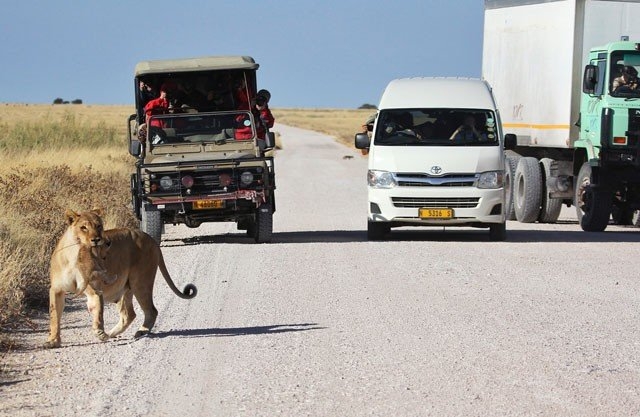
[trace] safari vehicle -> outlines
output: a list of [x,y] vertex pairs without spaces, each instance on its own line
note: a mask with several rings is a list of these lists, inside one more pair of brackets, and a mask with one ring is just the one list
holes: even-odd
[[382,96],[371,139],[364,133],[355,135],[355,147],[362,149],[369,148],[368,171],[368,239],[373,240],[383,239],[394,227],[409,226],[470,227],[489,228],[490,240],[506,240],[504,171],[505,165],[504,152],[505,138],[510,145],[516,140],[512,134],[503,139],[499,115],[490,87],[486,82],[475,79],[443,78],[407,78],[390,81]]
[[[275,182],[273,157],[266,157],[264,153],[274,147],[274,134],[259,125],[259,116],[251,111],[256,97],[256,71],[259,66],[250,56],[221,56],[171,60],[146,61],[136,64],[135,71],[136,112],[128,118],[130,154],[137,158],[135,172],[131,176],[132,205],[135,215],[140,221],[141,229],[160,242],[165,224],[181,224],[195,228],[206,222],[236,222],[239,230],[243,230],[258,243],[270,242],[272,235],[272,217],[275,210]],[[144,109],[146,101],[140,93],[144,86],[155,92],[166,90],[167,109],[155,114]]]

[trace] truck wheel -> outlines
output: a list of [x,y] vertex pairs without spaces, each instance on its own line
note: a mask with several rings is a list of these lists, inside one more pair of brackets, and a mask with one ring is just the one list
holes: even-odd
[[514,202],[514,195],[513,191],[515,172],[520,157],[512,156],[507,156],[505,159],[505,210],[506,220],[516,220]]
[[270,203],[264,203],[258,208],[256,212],[255,231],[254,238],[256,243],[267,243],[271,242],[272,236],[273,215]]
[[612,196],[610,192],[602,191],[594,191],[590,186],[592,169],[587,161],[582,166],[576,179],[574,202],[578,219],[581,226],[584,231],[599,232],[604,231],[608,224],[612,208]]
[[634,210],[627,208],[629,207],[625,204],[621,205],[613,205],[612,210],[611,216],[614,224],[619,225],[634,225]]
[[506,240],[506,224],[504,223],[499,223],[497,224],[491,224],[489,230],[490,240],[493,241],[502,241]]
[[541,183],[541,187],[542,191],[541,196],[541,209],[538,221],[541,223],[555,223],[557,220],[560,214],[562,206],[562,199],[550,198],[546,183],[547,178],[551,175],[551,164],[553,160],[549,158],[542,158],[540,162],[542,176]]
[[367,236],[368,240],[382,240],[390,231],[390,225],[385,222],[375,222],[369,221],[367,229]]
[[633,211],[632,224],[633,225],[637,227],[640,227],[640,210]]
[[540,166],[537,159],[532,157],[522,157],[519,161],[515,172],[513,193],[514,195],[514,205],[516,217],[519,222],[526,223],[533,223],[539,218],[542,195],[542,182]]
[[146,205],[141,208],[141,224],[140,229],[144,232],[148,234],[159,244],[161,243],[162,225],[161,215],[160,211],[155,210],[151,211],[146,211]]

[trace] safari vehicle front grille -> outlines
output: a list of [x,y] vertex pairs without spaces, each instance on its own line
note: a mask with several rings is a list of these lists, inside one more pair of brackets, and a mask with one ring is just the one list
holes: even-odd
[[479,203],[480,198],[421,198],[399,197],[392,197],[393,207],[402,208],[475,208]]
[[444,187],[458,187],[473,186],[476,181],[476,175],[468,175],[460,174],[448,175],[437,177],[422,173],[396,173],[395,178],[398,186],[415,187],[446,186]]
[[[233,192],[242,189],[253,189],[260,188],[263,183],[262,174],[252,169],[239,169],[236,168],[212,171],[185,171],[165,173],[156,173],[152,178],[148,178],[151,194],[158,196],[179,194],[183,196],[212,195],[210,194]],[[254,175],[253,181],[248,184],[242,184],[240,179],[241,173],[246,171],[251,171]],[[187,177],[191,177],[193,183],[188,187],[182,180]],[[161,178],[165,178],[164,187],[161,186]],[[170,179],[171,185],[167,187],[167,177]]]

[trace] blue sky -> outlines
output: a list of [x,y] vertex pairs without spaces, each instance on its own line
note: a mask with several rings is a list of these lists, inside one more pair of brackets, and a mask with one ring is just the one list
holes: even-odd
[[57,96],[69,100],[80,99],[87,104],[133,104],[133,71],[136,63],[143,60],[181,58],[210,55],[250,55],[260,64],[257,87],[269,89],[272,94],[271,107],[355,108],[365,103],[376,104],[387,82],[394,78],[413,76],[451,76],[480,77],[481,68],[483,15],[483,0],[333,0],[266,0],[260,1],[238,0],[74,1],[70,0],[48,1],[23,0],[4,2],[0,18],[2,67],[0,71],[0,103],[51,103]]

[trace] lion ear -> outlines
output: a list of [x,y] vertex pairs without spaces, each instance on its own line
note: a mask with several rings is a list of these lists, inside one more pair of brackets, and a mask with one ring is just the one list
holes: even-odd
[[65,212],[65,216],[66,220],[69,225],[73,224],[75,221],[79,216],[77,213],[70,209],[67,209]]
[[94,214],[95,214],[99,216],[103,216],[104,214],[104,210],[102,208],[96,207],[91,210]]

